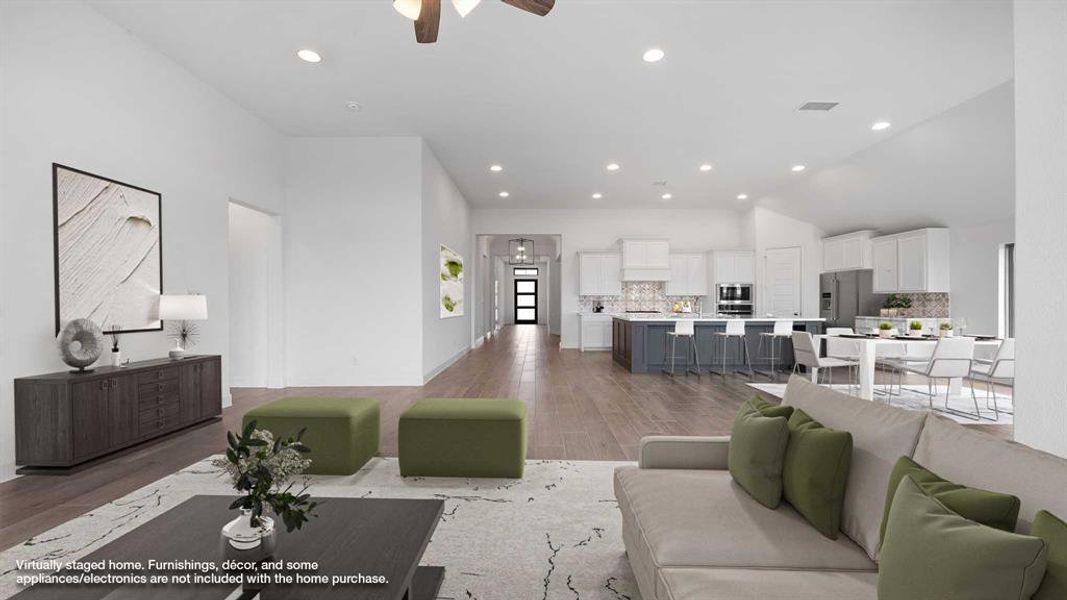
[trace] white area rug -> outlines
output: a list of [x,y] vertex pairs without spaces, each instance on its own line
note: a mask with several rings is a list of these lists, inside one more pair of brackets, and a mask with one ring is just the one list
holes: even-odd
[[[894,406],[910,410],[929,411],[931,399],[926,394],[928,388],[924,385],[904,385],[902,395],[892,397],[875,394],[873,402],[888,402]],[[992,420],[996,416],[991,407],[987,408],[985,390],[980,388],[976,392],[979,407],[984,418],[980,420],[942,411],[938,413],[963,424],[973,424],[977,423],[1013,425],[1013,415],[1001,412],[998,420]],[[950,409],[974,414],[975,408],[969,387],[963,385],[960,395],[950,396],[948,405]],[[779,398],[784,396],[786,384],[774,383],[748,383],[749,386]],[[937,395],[933,400],[934,408],[945,409],[945,386],[935,387]],[[1001,410],[1012,410],[1011,399],[998,395],[997,403]],[[833,385],[832,390],[849,393],[848,385]]]
[[[523,480],[431,478],[400,478],[396,458],[376,458],[355,475],[343,477],[313,476],[312,494],[324,497],[440,498],[445,501],[444,513],[424,557],[424,564],[446,566],[446,577],[438,598],[461,600],[538,600],[561,599],[641,600],[621,540],[621,519],[611,487],[614,467],[624,463],[580,461],[528,461]],[[31,539],[0,554],[0,597],[6,598],[18,591],[14,583],[16,559],[65,560],[79,558],[196,494],[228,494],[232,492],[205,460]]]

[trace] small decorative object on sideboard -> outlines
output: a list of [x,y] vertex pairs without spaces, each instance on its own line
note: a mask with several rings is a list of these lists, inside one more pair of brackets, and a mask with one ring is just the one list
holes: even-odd
[[921,321],[915,320],[909,321],[909,336],[914,337],[922,337],[923,333],[922,332],[923,327]]
[[311,450],[301,442],[303,429],[294,437],[275,439],[270,431],[256,429],[256,421],[251,421],[239,435],[227,431],[228,444],[224,458],[216,458],[212,463],[229,477],[236,491],[243,494],[230,505],[230,509],[240,509],[242,514],[222,527],[220,541],[224,558],[250,562],[262,561],[272,556],[277,544],[277,532],[273,518],[263,515],[266,507],[282,518],[288,533],[299,529],[310,518],[317,503],[310,500],[306,480],[302,489],[294,495],[292,481],[310,466],[311,460],[305,457]]
[[124,366],[119,345],[119,335],[121,331],[121,325],[113,324],[107,334],[112,338],[111,359],[111,366],[116,367],[120,367]]
[[57,346],[64,363],[76,369],[73,373],[89,373],[93,370],[85,368],[96,362],[102,353],[105,345],[104,335],[100,328],[92,320],[80,318],[69,321],[62,329],[57,337]]
[[951,321],[944,321],[939,324],[939,333],[938,331],[940,337],[953,337],[953,325]]
[[199,328],[191,320],[207,320],[207,310],[206,297],[198,294],[179,295],[169,294],[159,296],[159,319],[172,322],[167,326],[167,335],[175,340],[175,347],[169,351],[169,358],[176,360],[184,358],[188,346],[194,345],[199,337]]
[[889,322],[884,321],[879,324],[879,336],[883,338],[889,338],[893,336],[893,325]]

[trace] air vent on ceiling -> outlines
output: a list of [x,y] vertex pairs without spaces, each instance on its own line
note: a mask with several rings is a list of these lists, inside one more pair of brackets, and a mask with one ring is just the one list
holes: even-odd
[[803,111],[828,111],[838,106],[839,102],[820,102],[815,101],[811,102],[806,102],[797,109]]
[[668,182],[667,180],[655,180],[657,181],[653,181],[652,185],[658,187],[662,187],[667,186]]

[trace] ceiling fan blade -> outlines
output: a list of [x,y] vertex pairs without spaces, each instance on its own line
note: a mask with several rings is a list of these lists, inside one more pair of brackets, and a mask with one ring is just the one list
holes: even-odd
[[437,40],[440,21],[440,0],[422,0],[421,9],[419,17],[414,23],[416,38],[419,43],[435,43]]
[[545,16],[551,11],[554,6],[555,0],[501,0],[505,3],[528,12],[541,16]]

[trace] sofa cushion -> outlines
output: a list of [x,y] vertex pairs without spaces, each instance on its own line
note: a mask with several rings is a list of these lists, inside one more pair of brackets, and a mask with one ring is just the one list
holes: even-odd
[[809,571],[742,569],[667,568],[660,571],[658,600],[765,600],[771,598],[778,598],[794,600],[877,600],[877,573],[864,572]]
[[790,436],[784,460],[783,477],[783,497],[820,533],[832,539],[837,539],[840,528],[842,507],[852,451],[852,439],[849,432],[825,428],[802,410],[796,409],[788,421]]
[[1005,531],[1014,532],[1021,501],[1015,496],[963,486],[945,480],[908,457],[900,457],[890,477],[882,526],[882,537],[883,541],[894,492],[902,479],[906,476],[911,476],[927,495],[934,497],[952,511],[970,520]]
[[694,566],[816,569],[873,571],[877,568],[855,543],[843,537],[833,541],[820,535],[794,510],[785,504],[775,511],[762,506],[734,482],[728,472],[711,470],[655,470],[624,466],[615,470],[615,492],[625,521],[631,518],[636,529],[634,544],[628,544],[632,563],[654,565],[657,569],[666,566],[690,567]]
[[1039,537],[1048,544],[1047,565],[1045,576],[1037,592],[1033,597],[1034,600],[1062,600],[1067,597],[1067,523],[1047,511],[1041,510],[1036,516],[1033,523],[1032,535]]
[[899,456],[912,456],[925,419],[925,413],[900,409],[882,405],[817,386],[798,377],[792,377],[788,383],[783,404],[801,409],[827,427],[851,432],[853,440],[853,451],[842,511],[841,530],[864,549],[872,559],[876,559],[880,540],[880,529],[889,475]]
[[785,451],[789,438],[787,419],[793,409],[774,406],[757,397],[743,403],[734,421],[728,453],[728,468],[732,477],[760,503],[772,509],[779,505],[782,495],[782,473]]
[[1067,515],[1067,460],[1015,443],[995,438],[988,434],[961,425],[945,418],[930,414],[928,418],[913,459],[943,477],[960,484],[1015,495],[1022,501],[1016,531],[1027,534],[1038,510],[1044,509],[1058,515]]
[[924,492],[911,476],[905,476],[895,492],[882,551],[878,584],[878,600],[913,600],[920,598],[947,600],[1029,600],[1038,587],[1045,572],[1047,547],[1043,539],[998,530],[961,517]]

